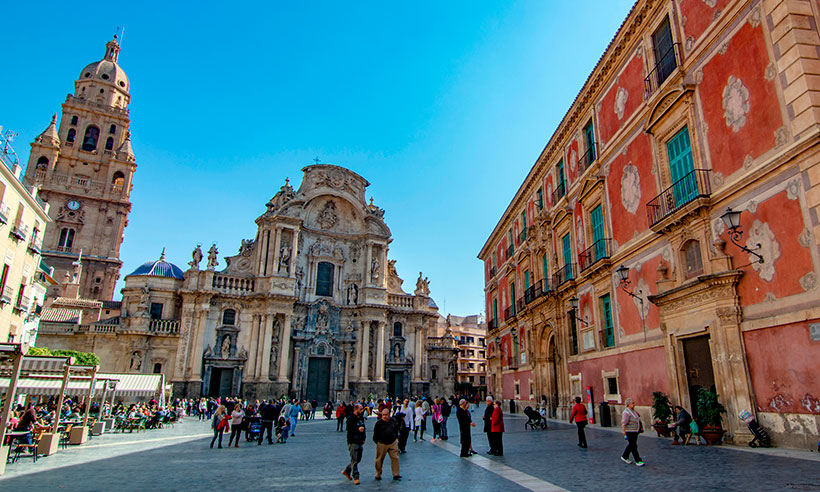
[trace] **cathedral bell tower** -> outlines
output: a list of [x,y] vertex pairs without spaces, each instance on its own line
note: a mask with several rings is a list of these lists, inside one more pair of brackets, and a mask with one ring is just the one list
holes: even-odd
[[[136,165],[130,139],[130,122],[128,106],[130,102],[129,80],[117,62],[121,46],[116,36],[106,44],[104,58],[83,68],[74,84],[74,94],[68,94],[63,104],[58,130],[56,114],[48,127],[31,145],[31,151],[25,179],[39,188],[39,196],[50,204],[50,215],[54,222],[47,228],[43,241],[42,254],[44,261],[55,268],[55,277],[60,278],[67,272],[72,273],[79,253],[83,251],[83,274],[79,288],[79,297],[111,301],[122,263],[118,256],[131,205],[129,200],[132,180]],[[52,298],[61,294],[55,286],[47,295]]]

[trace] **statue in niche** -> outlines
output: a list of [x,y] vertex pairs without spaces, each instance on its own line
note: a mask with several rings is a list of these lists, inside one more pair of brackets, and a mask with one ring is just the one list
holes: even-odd
[[295,274],[296,278],[295,290],[294,295],[299,296],[302,287],[304,275],[304,270],[300,265],[296,270]]
[[137,307],[137,316],[142,317],[149,317],[150,297],[150,289],[146,286],[141,288],[140,301]]
[[208,252],[208,257],[207,270],[213,270],[218,264],[217,256],[218,254],[218,250],[214,242]]
[[337,245],[338,246],[335,246],[333,250],[333,257],[339,260],[344,260],[344,253],[342,247]]
[[371,278],[374,282],[378,282],[379,278],[379,274],[380,264],[378,258],[373,257],[371,264]]
[[231,337],[226,335],[225,337],[224,335],[223,341],[221,347],[221,354],[223,359],[227,359],[230,357],[231,341]]
[[241,359],[247,359],[247,350],[243,347],[242,347],[239,352],[239,353],[238,357]]
[[280,258],[279,262],[278,271],[280,274],[288,272],[290,262],[291,252],[290,248],[286,245],[281,248],[280,253]]
[[419,272],[419,276],[417,280],[416,287],[414,294],[418,296],[429,296],[430,292],[429,287],[429,278],[423,277],[422,272]]
[[197,244],[196,248],[192,253],[192,261],[188,263],[192,270],[199,270],[199,265],[203,257],[203,254],[201,248],[201,244]]
[[338,358],[337,361],[337,373],[341,374],[343,370],[343,360],[340,358]]
[[323,210],[319,214],[317,218],[317,222],[321,228],[326,230],[331,228],[337,223],[338,217],[336,213],[336,207],[335,203],[330,199],[324,206]]
[[329,322],[328,319],[328,315],[326,311],[322,312],[321,309],[317,316],[317,332],[320,334],[326,334],[328,330],[328,326]]
[[321,253],[321,244],[319,240],[317,240],[310,246],[309,251],[309,255],[312,256],[319,256]]
[[278,347],[274,345],[274,346],[271,347],[271,354],[270,359],[271,369],[270,373],[272,374],[274,373],[273,369],[275,366],[277,361],[278,355]]
[[205,349],[203,353],[203,357],[206,358],[210,357],[212,353],[212,350],[209,344],[208,344]]
[[394,345],[393,355],[394,359],[400,359],[401,357],[401,349],[399,344],[398,343]]
[[347,297],[347,305],[358,305],[358,287],[354,284],[350,284],[348,288]]
[[133,351],[130,364],[130,369],[134,371],[140,371],[142,362],[142,354],[138,351]]

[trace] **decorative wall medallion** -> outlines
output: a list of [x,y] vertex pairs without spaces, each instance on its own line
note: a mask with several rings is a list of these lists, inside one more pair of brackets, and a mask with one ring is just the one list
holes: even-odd
[[801,186],[800,178],[795,178],[788,182],[786,189],[787,193],[787,198],[790,200],[794,200],[798,199]]
[[755,8],[754,8],[749,16],[749,22],[752,27],[757,27],[760,23],[761,19],[761,15],[760,8],[759,6]]
[[621,180],[621,200],[624,207],[630,214],[635,214],[640,204],[641,199],[640,178],[637,168],[631,161],[624,168]]
[[764,78],[769,81],[773,81],[777,74],[777,72],[774,63],[770,63],[766,68],[764,74]]
[[724,231],[725,227],[724,223],[720,219],[716,219],[713,223],[713,229],[715,237],[718,237],[722,235]]
[[814,272],[810,272],[800,278],[800,284],[804,291],[814,291],[817,287],[817,277]]
[[725,178],[722,173],[717,172],[712,174],[712,181],[713,189],[717,189],[723,186],[724,182],[725,182]]
[[[632,298],[636,308],[642,320],[646,320],[650,307],[650,303],[647,296],[650,294],[649,286],[643,278],[640,278],[636,286],[636,292],[639,298]],[[643,303],[640,302],[642,298]]]
[[755,220],[749,232],[749,237],[746,243],[746,247],[753,250],[760,244],[761,246],[759,253],[765,260],[764,264],[759,263],[756,257],[750,254],[748,256],[750,264],[763,280],[770,282],[773,278],[776,272],[775,265],[776,260],[780,257],[780,248],[775,236],[768,224],[759,220]]
[[780,147],[787,144],[789,139],[789,132],[787,126],[782,126],[775,131],[775,146]]
[[758,203],[754,200],[750,200],[747,205],[746,208],[749,212],[754,213],[756,212],[758,205]]
[[744,161],[743,165],[744,169],[750,169],[752,166],[753,160],[751,156],[747,154],[744,160]]
[[571,170],[574,171],[576,170],[578,161],[578,157],[577,153],[575,149],[574,149],[570,152],[569,157],[569,162]]
[[584,233],[582,220],[580,216],[576,218],[576,239],[577,251],[580,252],[585,249],[584,244]]
[[336,207],[335,203],[331,200],[327,201],[324,207],[317,217],[317,222],[322,229],[329,229],[333,227],[338,221],[338,217],[336,211]]
[[614,110],[619,120],[623,119],[626,104],[629,95],[627,90],[622,87],[618,87],[616,95],[614,105]]
[[700,84],[702,82],[704,74],[703,75],[703,70],[699,70],[695,72],[694,79],[696,84]]
[[708,7],[713,8],[716,6],[717,0],[702,0],[704,4],[706,4]]
[[811,243],[811,233],[808,228],[804,228],[798,238],[799,243],[802,247],[806,248],[810,247]]
[[722,105],[727,127],[732,127],[734,132],[738,132],[746,123],[746,116],[750,110],[749,97],[749,90],[740,79],[730,75],[726,86],[723,91]]

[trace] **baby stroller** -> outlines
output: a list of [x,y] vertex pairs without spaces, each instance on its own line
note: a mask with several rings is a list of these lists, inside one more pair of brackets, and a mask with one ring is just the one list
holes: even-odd
[[538,412],[528,405],[524,410],[524,414],[528,417],[528,421],[525,424],[525,430],[528,426],[532,430],[538,430],[536,429],[547,430],[547,422],[545,418]]
[[749,429],[755,437],[748,444],[751,448],[760,447],[771,447],[772,445],[770,436],[766,431],[756,420],[749,411],[744,411],[739,414],[740,419],[746,422]]
[[246,441],[258,441],[261,431],[261,417],[257,416],[253,416],[248,418],[246,430]]

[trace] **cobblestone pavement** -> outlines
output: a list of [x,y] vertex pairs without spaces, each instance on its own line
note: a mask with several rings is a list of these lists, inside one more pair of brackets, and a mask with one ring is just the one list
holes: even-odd
[[[575,427],[552,422],[548,431],[524,431],[524,418],[507,416],[503,458],[483,454],[466,460],[458,457],[458,429],[453,418],[449,424],[451,439],[445,443],[417,442],[408,442],[408,453],[401,456],[401,483],[390,481],[389,459],[385,461],[384,481],[374,481],[375,445],[369,439],[360,465],[362,484],[356,488],[339,473],[348,460],[344,433],[335,433],[335,420],[300,423],[286,445],[258,445],[242,441],[239,448],[209,449],[209,424],[189,419],[173,428],[130,435],[110,434],[94,438],[92,442],[37,461],[26,460],[8,466],[0,481],[0,490],[142,491],[233,490],[279,490],[304,486],[330,489],[426,491],[434,490],[499,491],[512,492],[522,490],[556,491],[713,490],[743,491],[770,490],[820,490],[820,461],[738,451],[727,447],[671,447],[667,440],[641,436],[638,448],[647,464],[644,468],[624,464],[618,458],[625,443],[618,432],[588,428],[589,449],[576,447]],[[473,447],[482,454],[487,448],[485,436],[480,432],[480,410],[472,413],[478,424],[473,435]],[[368,419],[368,439],[375,419]]]

